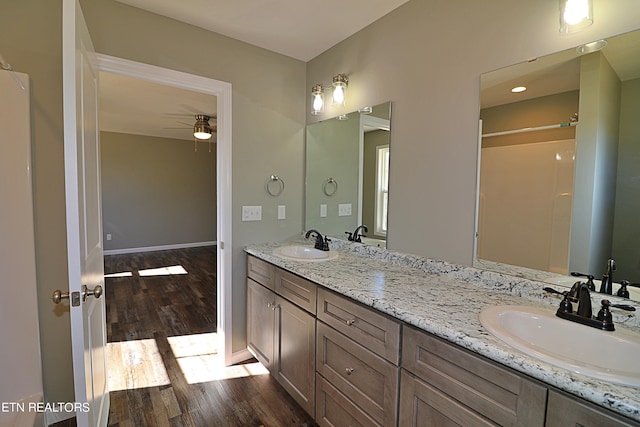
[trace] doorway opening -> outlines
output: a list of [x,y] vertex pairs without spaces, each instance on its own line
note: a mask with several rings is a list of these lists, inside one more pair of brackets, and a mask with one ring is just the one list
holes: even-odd
[[232,243],[231,232],[232,228],[231,215],[231,84],[208,78],[100,54],[96,54],[97,69],[102,72],[129,77],[143,81],[191,91],[216,96],[217,133],[214,148],[216,155],[216,165],[215,169],[216,179],[216,292],[216,335],[218,351],[223,355],[224,365],[232,365],[231,326],[231,299]]

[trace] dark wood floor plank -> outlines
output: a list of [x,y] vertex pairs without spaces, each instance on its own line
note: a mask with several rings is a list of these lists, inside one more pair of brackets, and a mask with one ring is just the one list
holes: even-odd
[[[194,427],[225,426],[254,427],[309,426],[315,425],[310,417],[284,391],[273,377],[267,375],[236,378],[193,384],[187,382],[169,342],[170,337],[216,332],[216,247],[205,247],[133,254],[105,256],[105,274],[130,272],[132,276],[107,278],[105,286],[108,341],[114,342],[151,339],[155,341],[170,383],[162,386],[112,392],[109,425],[113,427],[134,427],[157,426]],[[142,276],[139,271],[181,265],[188,274]]]

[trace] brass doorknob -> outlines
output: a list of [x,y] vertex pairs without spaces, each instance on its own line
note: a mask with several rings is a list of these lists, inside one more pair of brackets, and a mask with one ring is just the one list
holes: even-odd
[[55,304],[59,304],[63,299],[69,299],[69,292],[63,292],[60,290],[55,290],[52,295],[52,299]]
[[103,293],[103,289],[101,285],[97,285],[93,290],[89,290],[87,286],[86,285],[82,285],[82,297],[84,302],[88,296],[93,296],[96,298],[100,298]]

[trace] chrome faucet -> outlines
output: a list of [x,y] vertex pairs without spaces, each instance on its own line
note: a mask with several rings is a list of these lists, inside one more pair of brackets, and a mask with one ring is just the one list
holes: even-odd
[[363,229],[365,233],[369,231],[366,225],[361,225],[357,227],[353,233],[349,232],[344,232],[349,235],[348,236],[348,240],[353,242],[362,243],[361,238],[363,235],[358,232]]
[[601,286],[599,292],[611,295],[613,288],[613,273],[616,269],[615,263],[613,259],[609,259],[607,262],[606,270],[603,276]]
[[329,251],[329,246],[330,238],[329,240],[327,236],[323,237],[321,233],[315,229],[311,229],[306,232],[305,237],[307,239],[311,236],[312,232],[316,234],[316,240],[313,248],[324,251]]

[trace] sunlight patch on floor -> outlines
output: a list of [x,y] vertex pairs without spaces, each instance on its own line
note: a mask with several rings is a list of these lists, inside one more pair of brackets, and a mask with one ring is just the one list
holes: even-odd
[[180,265],[176,265],[174,266],[160,267],[158,268],[142,270],[138,271],[138,274],[143,277],[148,276],[155,276],[178,275],[183,275],[189,273]]
[[134,273],[130,272],[121,272],[119,273],[105,274],[104,277],[107,278],[113,278],[128,277],[132,277]]
[[115,391],[151,387],[171,384],[156,343],[154,339],[139,340],[107,343],[107,348],[109,380],[109,391]]
[[193,384],[219,380],[245,377],[255,375],[261,375],[268,374],[268,370],[260,363],[243,364],[225,367],[223,355],[217,353],[218,339],[216,332],[215,333],[199,334],[169,337],[167,338],[184,376],[189,384]]

